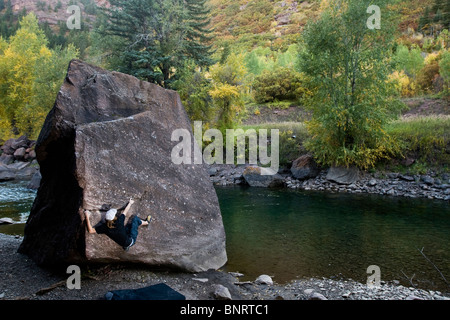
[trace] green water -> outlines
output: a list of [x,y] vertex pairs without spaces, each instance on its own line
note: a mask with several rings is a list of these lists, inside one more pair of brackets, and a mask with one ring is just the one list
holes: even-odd
[[0,218],[9,218],[13,219],[15,223],[11,225],[0,225],[0,233],[15,235],[23,235],[23,230],[29,214],[31,207],[36,195],[36,192],[27,188],[28,183],[24,181],[20,181],[16,182],[4,182],[0,183]]
[[[368,277],[367,268],[371,265],[380,266],[381,280],[387,281],[398,280],[406,286],[410,286],[403,273],[420,287],[450,292],[449,288],[433,265],[437,267],[448,281],[450,281],[450,210],[447,202],[421,199],[398,198],[372,195],[333,194],[320,192],[308,192],[242,187],[216,187],[219,198],[227,236],[227,251],[229,260],[226,270],[243,272],[248,280],[254,280],[258,275],[265,274],[274,276],[274,280],[280,283],[294,279],[307,277],[350,278],[365,283]],[[433,264],[429,263],[418,250],[423,248],[424,253]]]
[[[449,293],[450,289],[433,265],[433,263],[450,283],[450,211],[448,202],[434,200],[368,195],[335,194],[320,192],[304,192],[285,189],[279,190],[243,187],[217,187],[227,238],[228,264],[224,267],[228,271],[238,271],[246,274],[241,280],[253,280],[261,274],[271,275],[278,284],[305,277],[350,278],[365,283],[369,274],[365,273],[370,265],[380,266],[382,281],[399,280],[404,286],[411,286],[405,275],[419,287]],[[27,183],[0,183],[0,218],[9,217],[18,223],[11,225],[0,225],[0,233],[23,235],[23,229],[36,193],[25,188]],[[421,249],[432,263],[428,262],[417,249]]]

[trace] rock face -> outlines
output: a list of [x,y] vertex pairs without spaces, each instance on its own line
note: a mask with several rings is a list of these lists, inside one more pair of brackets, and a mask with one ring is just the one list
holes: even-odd
[[[184,108],[177,93],[120,73],[108,72],[75,59],[70,64],[66,79],[59,93],[54,107],[47,118],[36,145],[36,151],[42,177],[40,186],[25,229],[25,237],[18,251],[28,254],[39,264],[48,265],[81,261],[102,262],[132,262],[176,268],[193,272],[219,268],[226,263],[225,234],[217,196],[205,167],[201,165],[175,164],[171,161],[172,148],[179,142],[170,141],[174,129],[186,129],[192,134],[190,123]],[[155,219],[149,227],[141,227],[136,244],[126,252],[106,236],[86,233],[83,209],[99,209],[104,203],[116,208],[122,207],[131,196],[136,201],[129,214],[145,218],[149,213]],[[91,222],[94,227],[103,218],[100,213],[93,213]]]

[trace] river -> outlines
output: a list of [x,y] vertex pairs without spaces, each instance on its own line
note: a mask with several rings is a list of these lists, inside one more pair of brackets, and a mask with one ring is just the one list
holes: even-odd
[[287,189],[273,190],[261,188],[239,187],[217,187],[227,236],[227,250],[229,261],[226,267],[228,271],[238,271],[245,274],[249,280],[254,280],[257,275],[264,274],[272,275],[278,283],[304,277],[349,278],[365,283],[372,272],[367,273],[367,267],[374,265],[379,267],[381,280],[389,281],[398,280],[404,285],[411,286],[409,279],[419,287],[434,290],[450,291],[448,286],[438,270],[443,274],[446,280],[450,281],[450,213],[448,202],[428,199],[415,199],[375,195],[296,191]]

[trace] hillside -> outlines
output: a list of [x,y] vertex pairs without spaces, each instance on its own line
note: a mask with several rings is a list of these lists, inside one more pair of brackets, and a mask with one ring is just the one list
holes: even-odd
[[[262,45],[277,49],[295,41],[302,29],[310,19],[314,19],[320,14],[323,1],[319,0],[300,1],[288,0],[279,1],[265,0],[209,0],[211,11],[211,27],[214,31],[214,44],[219,48],[225,43],[230,43],[243,49],[249,49],[255,46]],[[78,4],[81,9],[84,23],[90,26],[95,19],[96,6],[109,6],[109,2],[104,0],[1,0],[6,4],[10,1],[14,13],[18,14],[24,10],[35,13],[40,22],[46,22],[51,26],[56,26],[60,22],[65,22],[71,14],[67,12],[67,7],[72,4]],[[419,19],[423,14],[426,7],[433,5],[433,0],[399,0],[391,7],[393,12],[398,14],[400,36],[411,38],[417,37],[413,32],[418,30]]]
[[[40,0],[36,1],[32,0],[10,0],[13,12],[17,14],[25,10],[28,12],[34,12],[38,18],[40,22],[46,22],[51,25],[57,25],[59,21],[64,22],[70,17],[71,13],[67,13],[67,8],[72,4],[80,5],[81,11],[88,23],[95,19],[96,7],[98,5],[107,5],[107,0],[82,0],[78,1],[70,0]],[[9,1],[5,0],[5,4]]]
[[279,43],[286,40],[290,41],[294,39],[294,35],[298,34],[309,19],[314,19],[320,11],[320,4],[316,1],[299,1],[287,0],[281,1],[257,0],[251,1],[243,0],[239,1],[233,0],[211,0],[210,2],[212,9],[211,13],[213,26],[218,40],[231,41],[236,41],[249,44],[256,43],[263,41],[270,42],[274,41]]
[[[262,0],[211,0],[210,4],[212,9],[211,15],[217,43],[226,42],[250,46],[264,42],[271,47],[282,46],[296,40],[297,36],[309,20],[317,18],[322,10],[324,1],[318,0],[301,1],[289,0],[278,1]],[[434,0],[400,0],[390,7],[392,13],[396,14],[399,24],[399,36],[408,38],[417,36],[419,21],[427,6],[432,6]]]

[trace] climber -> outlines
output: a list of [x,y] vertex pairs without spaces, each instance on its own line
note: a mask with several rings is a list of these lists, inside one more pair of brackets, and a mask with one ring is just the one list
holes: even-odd
[[[152,217],[150,215],[145,219],[143,220],[136,216],[130,217],[130,221],[125,226],[125,219],[134,202],[131,198],[124,210],[121,214],[117,215],[118,211],[117,209],[109,209],[106,213],[106,223],[103,222],[94,227],[91,226],[90,217],[91,213],[88,209],[84,211],[86,218],[87,229],[90,234],[104,234],[106,235],[122,247],[127,251],[135,244],[137,239],[139,226],[147,226],[152,221]],[[103,209],[106,206],[102,206]]]

